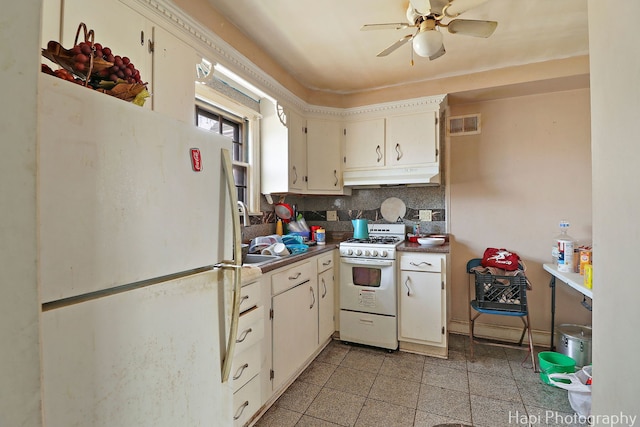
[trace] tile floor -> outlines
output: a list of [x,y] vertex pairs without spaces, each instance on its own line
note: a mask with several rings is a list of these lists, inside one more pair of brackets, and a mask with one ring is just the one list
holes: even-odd
[[468,362],[468,336],[451,335],[449,359],[442,359],[402,352],[389,353],[382,349],[349,345],[333,340],[256,424],[256,427],[289,427],[369,426],[382,427],[418,426],[427,427],[442,424],[459,424],[486,427],[542,425],[555,426],[581,426],[570,406],[566,391],[543,384],[530,367],[530,360],[523,361],[527,352],[499,347],[476,345],[476,362]]

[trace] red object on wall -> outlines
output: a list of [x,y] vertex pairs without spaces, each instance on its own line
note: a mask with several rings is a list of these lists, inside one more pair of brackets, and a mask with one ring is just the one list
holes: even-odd
[[196,148],[193,148],[190,150],[192,167],[193,171],[200,172],[202,169],[202,162],[200,150]]

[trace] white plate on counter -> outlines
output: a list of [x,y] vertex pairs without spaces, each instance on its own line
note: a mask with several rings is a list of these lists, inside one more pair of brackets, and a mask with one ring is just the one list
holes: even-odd
[[444,238],[424,237],[422,238],[418,238],[417,240],[420,245],[425,246],[438,246],[442,245],[445,241],[445,239]]

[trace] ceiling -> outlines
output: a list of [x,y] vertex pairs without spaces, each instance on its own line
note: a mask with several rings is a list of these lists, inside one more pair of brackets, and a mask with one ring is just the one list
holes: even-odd
[[462,14],[459,18],[498,21],[498,26],[492,36],[486,39],[448,33],[445,28],[443,38],[447,54],[433,61],[413,54],[413,66],[411,44],[407,43],[386,57],[376,57],[377,53],[407,34],[412,34],[415,28],[360,31],[362,24],[396,22],[407,22],[406,13],[408,0],[208,0],[210,4],[272,58],[302,85],[312,90],[347,94],[432,80],[507,67],[588,55],[587,1],[580,0],[491,0]]

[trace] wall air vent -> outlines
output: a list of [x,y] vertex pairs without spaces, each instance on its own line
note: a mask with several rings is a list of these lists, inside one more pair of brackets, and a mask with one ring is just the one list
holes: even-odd
[[479,134],[481,131],[481,120],[479,112],[478,114],[474,114],[461,116],[453,116],[448,118],[447,134],[453,136],[457,136]]

